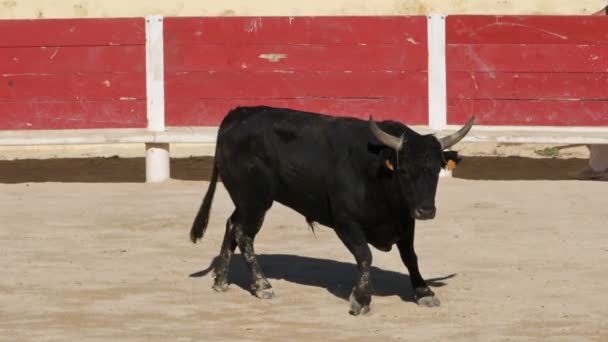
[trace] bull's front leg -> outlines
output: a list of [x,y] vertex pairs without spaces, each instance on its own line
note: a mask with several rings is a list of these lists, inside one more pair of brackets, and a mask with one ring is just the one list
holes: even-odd
[[402,260],[408,270],[412,284],[415,299],[419,305],[423,305],[429,307],[435,307],[440,306],[440,302],[421,275],[418,266],[417,256],[414,249],[414,222],[411,223],[411,233],[407,234],[404,239],[397,242],[398,249]]
[[370,274],[372,259],[372,255],[364,233],[359,225],[352,223],[344,223],[339,225],[335,230],[340,239],[353,255],[355,258],[359,272],[359,276],[358,280],[353,288],[349,298],[350,302],[350,308],[349,313],[352,315],[364,314],[369,313],[372,293],[372,289],[370,279]]

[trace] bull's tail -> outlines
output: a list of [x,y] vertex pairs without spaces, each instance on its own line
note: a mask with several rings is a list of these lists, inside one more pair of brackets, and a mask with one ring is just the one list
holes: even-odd
[[190,233],[190,238],[193,243],[202,238],[208,225],[209,217],[218,178],[218,170],[217,163],[218,162],[214,161],[213,170],[208,189],[205,195],[201,206],[194,220]]

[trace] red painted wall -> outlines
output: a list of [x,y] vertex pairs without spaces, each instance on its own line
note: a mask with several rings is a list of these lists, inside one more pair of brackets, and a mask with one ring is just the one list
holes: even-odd
[[[334,115],[367,118],[370,114],[379,119],[397,119],[412,124],[424,124],[428,122],[427,48],[426,17],[265,17],[261,18],[239,17],[217,18],[164,18],[165,57],[166,124],[170,126],[217,125],[229,110],[240,105],[271,105],[318,112]],[[279,54],[275,61],[263,57],[270,54]]]
[[[372,113],[377,119],[396,119],[409,124],[427,124],[427,18],[420,17],[247,17],[165,18],[165,66],[166,122],[168,126],[217,125],[229,109],[241,105],[274,105],[343,116],[366,118]],[[447,16],[448,124],[462,124],[474,113],[483,125],[528,125],[593,126],[608,125],[608,17],[504,16]],[[0,129],[42,129],[146,127],[145,52],[145,26],[143,18],[129,19],[8,20],[0,22]]]
[[473,113],[478,116],[478,123],[484,125],[542,125],[565,126],[595,126],[608,125],[608,17],[506,16],[448,16],[446,24],[447,38],[448,124],[463,124]]
[[133,19],[82,19],[52,20],[0,20],[0,129],[64,129],[87,128],[146,127],[145,52],[145,26],[143,18]]

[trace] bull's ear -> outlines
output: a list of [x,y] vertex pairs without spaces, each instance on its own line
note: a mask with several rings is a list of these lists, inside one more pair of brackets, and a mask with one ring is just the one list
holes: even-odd
[[386,169],[387,169],[392,172],[393,172],[395,168],[393,162],[389,159],[385,159],[384,165]]
[[392,148],[384,146],[383,145],[379,152],[379,160],[381,163],[381,168],[387,172],[389,173],[393,173],[397,167],[396,166],[396,153]]
[[461,159],[456,151],[444,151],[443,154],[444,165],[442,165],[445,169],[451,170],[453,169],[460,163]]

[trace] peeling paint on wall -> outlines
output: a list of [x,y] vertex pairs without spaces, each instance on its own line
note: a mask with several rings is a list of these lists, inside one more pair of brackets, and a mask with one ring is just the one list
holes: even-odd
[[279,53],[269,53],[265,54],[261,54],[257,57],[264,59],[266,59],[270,62],[274,63],[278,62],[282,59],[284,59],[288,57],[288,55],[287,54]]

